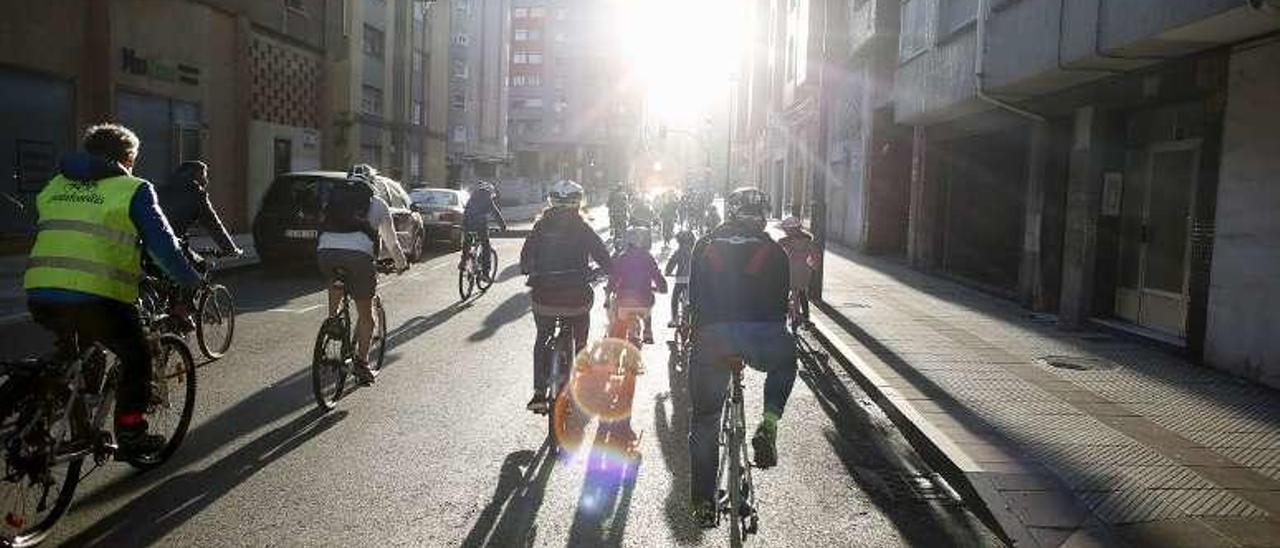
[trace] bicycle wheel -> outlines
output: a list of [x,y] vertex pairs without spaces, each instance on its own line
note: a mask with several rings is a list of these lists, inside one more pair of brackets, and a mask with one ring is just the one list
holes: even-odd
[[[45,421],[35,398],[30,397],[28,386],[17,386],[19,381],[10,376],[0,388],[0,425],[0,469],[6,472],[0,479],[0,512],[4,520],[0,526],[0,545],[19,547],[33,546],[42,542],[58,521],[70,507],[81,472],[83,457],[52,463],[52,455],[36,453],[37,449],[26,444],[21,433],[29,431],[35,421]],[[58,432],[46,425],[44,429],[59,443],[66,444],[72,440],[65,421]]]
[[474,261],[473,256],[469,253],[470,249],[470,244],[464,244],[463,257],[458,274],[458,287],[460,298],[464,301],[470,298],[474,290],[475,285],[475,281],[472,263]]
[[496,251],[492,247],[489,251],[489,267],[487,272],[482,271],[476,278],[476,285],[482,292],[488,290],[492,285],[497,277],[498,269],[498,257]]
[[322,324],[314,346],[312,369],[313,392],[318,406],[325,411],[332,410],[342,395],[345,383],[346,372],[343,366],[347,353],[347,342],[335,334],[343,333],[345,337],[346,330],[342,328],[340,318],[329,318]]
[[745,432],[739,428],[737,410],[732,405],[731,412],[734,417],[730,428],[728,448],[729,454],[728,501],[729,505],[728,514],[730,521],[730,544],[733,548],[742,546],[744,536],[743,527],[743,519],[740,511],[744,504],[744,499],[742,490],[744,473],[743,458]]
[[158,352],[152,358],[151,394],[146,412],[146,418],[150,433],[165,435],[167,442],[158,452],[129,459],[128,463],[142,470],[157,467],[169,459],[181,444],[188,430],[194,409],[197,388],[196,371],[193,357],[186,343],[176,335],[166,334],[160,337],[156,348]]
[[559,337],[553,344],[551,371],[548,380],[550,391],[548,414],[548,431],[552,441],[552,449],[558,451],[565,447],[565,435],[573,418],[574,404],[568,400],[566,387],[573,365],[572,343],[565,337]]
[[386,345],[386,317],[380,296],[374,295],[372,302],[372,309],[375,322],[370,344],[371,359],[369,361],[369,368],[376,374],[380,371],[384,364]]
[[234,302],[228,288],[219,284],[213,284],[201,293],[197,306],[197,342],[202,353],[209,359],[217,359],[223,356],[230,347],[234,333],[235,321]]

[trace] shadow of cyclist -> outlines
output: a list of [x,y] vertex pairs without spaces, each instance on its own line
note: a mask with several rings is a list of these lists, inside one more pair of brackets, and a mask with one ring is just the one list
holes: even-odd
[[600,428],[587,459],[586,473],[569,535],[568,546],[621,546],[627,524],[640,462],[623,456],[620,451],[610,445],[606,428]]
[[483,321],[483,327],[468,337],[469,342],[476,342],[485,340],[491,337],[502,327],[523,317],[531,311],[531,297],[527,291],[521,291],[512,295],[489,313]]
[[533,545],[536,534],[535,520],[544,498],[547,483],[557,460],[551,450],[551,440],[548,436],[537,451],[522,450],[509,454],[503,463],[492,499],[482,512],[461,544],[464,547]]
[[102,518],[91,527],[66,540],[65,545],[138,546],[152,544],[190,519],[236,487],[278,459],[334,426],[346,416],[345,410],[326,414],[316,408],[270,431],[202,470],[189,472],[172,477],[155,486],[119,509]]
[[[691,490],[690,479],[690,464],[688,446],[688,428],[691,404],[687,391],[687,365],[683,371],[676,371],[673,362],[669,361],[668,371],[670,391],[659,394],[654,397],[654,415],[655,429],[664,466],[671,475],[671,486],[664,504],[665,517],[668,527],[679,544],[685,545],[696,543],[702,539],[703,531],[691,520],[689,503]],[[671,361],[677,359],[672,351]]]

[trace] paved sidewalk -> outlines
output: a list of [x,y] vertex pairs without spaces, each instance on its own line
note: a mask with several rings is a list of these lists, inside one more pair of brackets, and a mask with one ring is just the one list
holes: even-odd
[[821,334],[835,343],[872,391],[958,474],[957,488],[980,499],[1017,546],[1280,546],[1280,392],[1243,381],[1140,343],[1096,331],[1068,332],[1055,327],[1053,318],[1033,314],[1011,303],[889,261],[834,248],[826,254],[826,315],[818,319]]

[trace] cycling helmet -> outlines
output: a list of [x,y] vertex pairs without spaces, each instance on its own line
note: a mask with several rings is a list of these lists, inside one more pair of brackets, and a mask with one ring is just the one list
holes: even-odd
[[802,228],[803,223],[800,219],[794,216],[789,216],[780,223],[780,227],[785,230],[789,230]]
[[676,234],[676,237],[678,244],[684,247],[690,246],[694,244],[696,240],[694,233],[688,230],[683,230]]
[[741,221],[745,220],[762,222],[766,220],[771,210],[768,196],[758,189],[750,187],[742,187],[732,192],[725,201],[725,214],[727,219],[731,221]]
[[570,180],[562,180],[555,183],[548,192],[548,202],[553,207],[578,208],[581,204],[583,198],[584,190],[582,186]]
[[354,164],[349,170],[347,174],[347,180],[350,182],[362,182],[368,184],[372,184],[377,174],[377,170],[367,164]]
[[649,229],[642,227],[630,227],[625,234],[625,242],[628,247],[647,248],[651,246],[651,237]]
[[483,191],[492,194],[495,192],[495,188],[493,184],[486,181],[478,181],[475,186],[475,192]]

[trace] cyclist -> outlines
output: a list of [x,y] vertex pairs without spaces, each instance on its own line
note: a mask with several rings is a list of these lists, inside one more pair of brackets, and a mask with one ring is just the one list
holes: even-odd
[[664,249],[669,246],[671,240],[674,235],[679,205],[677,196],[672,192],[668,192],[663,198],[659,210],[659,218],[661,222],[662,237]]
[[172,230],[159,208],[152,184],[132,175],[141,143],[130,129],[113,123],[90,126],[81,141],[85,152],[70,154],[61,161],[60,174],[53,178],[37,196],[38,230],[24,279],[29,309],[35,322],[60,334],[75,334],[82,344],[92,341],[102,342],[121,362],[121,375],[115,408],[115,424],[120,458],[154,453],[165,445],[165,437],[147,434],[145,411],[150,398],[152,367],[148,343],[135,308],[142,271],[142,253],[144,249],[162,272],[187,289],[200,283],[200,276],[185,259]]
[[585,347],[589,331],[589,313],[593,304],[594,293],[589,283],[588,263],[592,260],[602,268],[609,269],[613,263],[604,243],[581,215],[583,188],[573,181],[563,180],[554,184],[548,194],[549,206],[534,225],[522,248],[520,262],[522,272],[529,276],[527,284],[531,289],[532,309],[537,332],[534,344],[533,396],[526,406],[531,412],[546,412],[548,403],[544,394],[548,380],[550,356],[544,352],[541,343],[552,334],[557,316],[565,319],[565,327],[572,330],[576,344],[575,353]]
[[630,204],[630,199],[623,183],[619,182],[614,187],[609,196],[607,205],[609,212],[611,231],[613,237],[619,239],[624,232],[627,226]]
[[[505,232],[508,226],[497,203],[497,195],[494,185],[488,182],[481,181],[474,188],[464,208],[463,230],[476,238],[480,246],[480,260],[481,270],[487,277],[490,267],[489,262],[492,248],[489,236],[488,225],[491,217],[496,217]],[[465,267],[465,258],[461,258],[459,265],[460,270]]]
[[689,444],[691,463],[691,485],[694,517],[702,526],[714,526],[718,440],[723,402],[731,373],[724,365],[727,359],[738,355],[754,368],[766,372],[763,418],[752,439],[755,464],[763,469],[777,465],[776,442],[777,426],[796,377],[795,345],[785,326],[789,283],[788,261],[784,251],[764,230],[769,212],[768,198],[756,188],[740,188],[726,198],[727,221],[700,240],[694,247],[689,292],[694,333],[690,360],[689,393],[692,406]]
[[787,233],[779,242],[787,254],[789,260],[791,301],[796,317],[792,319],[792,329],[809,322],[809,305],[808,292],[813,273],[821,258],[812,235],[804,230],[800,219],[794,216],[789,216],[781,222],[780,227]]
[[[626,248],[621,254],[614,258],[606,291],[615,295],[615,299],[611,325],[621,328],[627,324],[622,321],[634,315],[640,315],[644,325],[643,343],[650,344],[654,343],[651,313],[651,309],[655,301],[654,292],[667,293],[667,284],[658,267],[655,259],[650,252],[649,247],[651,237],[647,228],[633,227],[628,230],[626,237]],[[625,338],[625,332],[614,331],[611,335],[615,338]]]
[[334,184],[326,196],[317,249],[317,262],[323,275],[333,281],[337,279],[336,270],[344,270],[345,288],[330,284],[328,314],[330,318],[338,313],[344,291],[350,295],[355,303],[358,315],[355,330],[356,344],[353,372],[357,379],[366,384],[373,383],[374,374],[368,365],[368,354],[373,332],[372,299],[376,292],[377,277],[376,258],[390,256],[398,273],[408,269],[408,262],[398,241],[388,204],[374,193],[376,170],[361,163],[350,168],[345,183]]
[[705,212],[703,216],[703,219],[705,223],[705,229],[708,233],[714,231],[722,222],[719,212],[713,203],[705,206]]
[[671,320],[667,326],[673,328],[678,327],[678,309],[681,297],[688,291],[688,279],[691,266],[692,250],[695,244],[695,236],[690,230],[683,230],[676,235],[678,247],[668,260],[664,273],[668,276],[675,276],[675,282],[671,297]]
[[[236,244],[227,231],[211,202],[207,191],[208,179],[208,165],[201,161],[184,161],[177,167],[167,183],[156,190],[160,206],[178,239],[185,254],[196,265],[202,264],[202,259],[189,248],[189,230],[197,224],[206,231],[223,254],[229,256],[238,256],[244,253]],[[172,314],[186,323],[188,328],[194,328],[194,324],[190,318],[190,310],[194,307],[191,301],[193,293],[185,292],[175,300]]]
[[647,229],[651,228],[654,224],[655,216],[653,209],[647,198],[643,196],[638,196],[631,204],[629,223],[630,227],[641,227]]

